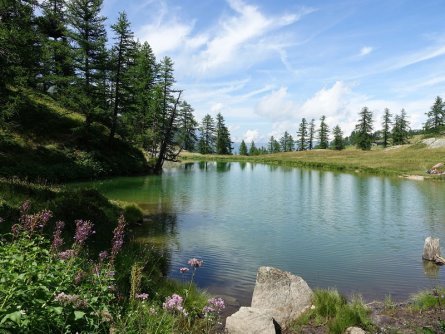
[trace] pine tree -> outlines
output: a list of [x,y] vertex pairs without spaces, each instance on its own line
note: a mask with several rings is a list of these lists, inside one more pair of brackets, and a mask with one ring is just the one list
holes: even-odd
[[74,86],[71,94],[76,102],[72,105],[77,107],[77,111],[83,113],[86,117],[86,123],[87,127],[91,124],[98,109],[103,103],[97,99],[99,93],[98,89],[102,85],[100,71],[103,64],[103,50],[105,49],[106,37],[106,32],[104,22],[106,18],[101,15],[102,0],[71,0],[67,5],[67,17],[71,29],[70,34],[74,48],[74,69],[77,75],[78,84]]
[[251,156],[258,155],[259,153],[259,151],[256,146],[253,140],[252,139],[249,149],[249,155]]
[[297,140],[297,149],[300,151],[306,150],[307,149],[308,131],[307,125],[308,126],[307,122],[305,118],[302,118],[302,120],[299,126],[299,128],[297,132],[298,139]]
[[195,119],[193,113],[193,109],[190,104],[185,101],[180,103],[179,116],[179,128],[178,137],[179,135],[178,142],[180,147],[188,151],[194,151],[197,140],[196,132],[198,124]]
[[227,155],[231,154],[232,150],[232,144],[229,131],[225,124],[224,118],[223,117],[221,113],[218,113],[216,117],[216,153],[218,154]]
[[244,140],[242,140],[242,141],[239,148],[239,154],[242,155],[247,156],[248,154],[247,147]]
[[110,143],[113,140],[118,126],[118,115],[122,115],[131,112],[134,95],[133,83],[135,79],[130,76],[132,72],[132,66],[134,66],[136,51],[136,46],[133,37],[133,33],[130,28],[130,24],[125,13],[121,11],[117,23],[111,26],[112,29],[115,33],[115,38],[116,42],[112,51],[113,74],[112,78],[113,96],[113,107],[111,117],[110,135],[109,137]]
[[69,44],[68,37],[68,30],[66,26],[66,4],[64,0],[47,0],[42,3],[42,16],[39,21],[40,30],[43,36],[42,49],[41,72],[40,80],[42,81],[43,89],[52,93],[59,92],[65,89],[69,83],[73,81],[74,75],[74,71],[72,61],[72,50]]
[[41,54],[41,36],[38,31],[37,22],[34,11],[34,3],[30,1],[0,1],[0,8],[0,96],[7,96],[7,89],[8,85],[13,85],[17,88],[29,86],[35,86],[36,77],[39,71],[39,65]]
[[438,132],[444,127],[445,123],[445,105],[441,97],[437,96],[435,102],[431,108],[430,111],[425,114],[429,117],[428,118],[425,124],[425,130],[429,132]]
[[276,153],[281,151],[281,146],[279,142],[273,137],[275,136],[271,136],[269,140],[268,147],[267,151],[270,153]]
[[390,130],[390,126],[392,123],[391,118],[392,116],[388,108],[385,108],[383,117],[382,126],[383,146],[385,148],[388,146],[389,142],[390,134],[391,136]]
[[400,115],[396,115],[395,117],[394,124],[392,131],[392,137],[394,146],[395,145],[402,145],[408,143],[409,134],[410,126],[409,128],[409,123],[406,118],[408,118],[404,109],[402,109]]
[[175,81],[173,73],[173,61],[168,57],[164,57],[159,66],[159,83],[155,89],[156,93],[155,98],[155,110],[158,124],[156,136],[154,138],[157,143],[158,150],[156,163],[154,168],[156,172],[161,172],[164,161],[177,161],[178,156],[181,151],[181,147],[177,141],[179,111],[178,109],[182,92],[181,90],[174,90],[173,85]]
[[293,138],[286,130],[284,134],[280,139],[280,151],[285,152],[293,151],[295,146],[295,143]]
[[323,115],[320,119],[320,126],[318,132],[319,145],[317,146],[321,149],[327,149],[329,145],[329,129],[327,124],[325,123],[326,117]]
[[308,137],[308,150],[312,150],[314,146],[313,145],[315,134],[315,121],[313,118],[309,124]]
[[334,140],[333,141],[332,145],[335,150],[343,150],[345,146],[343,137],[343,133],[339,125],[336,125],[333,129]]
[[208,114],[204,116],[204,117],[201,123],[200,131],[199,150],[201,154],[211,154],[215,152],[215,143],[216,139],[215,132],[216,131],[214,119]]
[[371,150],[372,140],[373,120],[372,118],[373,116],[371,111],[367,107],[363,107],[359,114],[360,118],[356,126],[357,140],[357,147],[363,150]]

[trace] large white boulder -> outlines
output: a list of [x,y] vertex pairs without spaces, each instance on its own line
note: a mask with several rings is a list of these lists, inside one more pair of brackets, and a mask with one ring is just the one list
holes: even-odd
[[276,334],[276,331],[272,316],[267,312],[263,310],[247,307],[241,307],[239,311],[235,313],[226,319],[226,324],[225,329],[226,333],[231,334]]
[[251,306],[258,309],[265,310],[281,327],[285,328],[288,323],[295,319],[312,306],[311,305],[313,292],[308,285],[302,278],[291,273],[282,271],[272,267],[259,267],[257,274],[256,283],[253,294]]

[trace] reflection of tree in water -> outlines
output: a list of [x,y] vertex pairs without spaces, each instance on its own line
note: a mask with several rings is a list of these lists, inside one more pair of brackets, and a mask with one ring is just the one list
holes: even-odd
[[242,170],[244,170],[246,167],[246,162],[239,162],[240,168]]
[[217,162],[216,164],[216,168],[217,172],[226,172],[230,171],[231,167],[231,163],[229,162]]
[[145,254],[149,253],[150,263],[154,260],[154,270],[159,271],[162,276],[166,276],[168,274],[171,263],[173,247],[178,247],[177,230],[177,218],[176,214],[169,212],[162,212],[146,215],[144,218],[143,224],[135,229],[133,232],[134,243],[145,249],[143,258],[147,258]]
[[189,171],[193,170],[193,167],[195,163],[194,162],[191,162],[183,164],[184,168],[185,171]]
[[429,278],[433,279],[437,279],[439,276],[440,267],[433,262],[431,261],[423,260],[423,266],[425,275]]

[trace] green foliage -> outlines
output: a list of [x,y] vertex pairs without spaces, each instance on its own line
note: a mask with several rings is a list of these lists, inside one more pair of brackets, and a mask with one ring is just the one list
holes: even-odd
[[400,115],[396,115],[395,117],[394,124],[392,131],[392,137],[394,146],[395,145],[400,145],[408,143],[409,131],[410,130],[409,123],[406,118],[408,118],[404,109],[402,109]]
[[373,120],[372,118],[373,116],[371,111],[367,107],[363,107],[359,114],[360,117],[356,126],[356,144],[357,148],[364,150],[371,150],[372,140]]
[[432,290],[423,291],[416,294],[411,297],[412,306],[414,310],[420,311],[434,308],[438,308],[442,309],[445,305],[445,288],[441,287],[438,287]]
[[387,107],[386,109],[385,107],[382,123],[382,127],[383,143],[383,147],[385,148],[389,145],[390,131],[390,126],[392,122],[391,119],[392,115]]
[[[293,151],[295,147],[295,142],[292,136],[286,131],[285,131],[284,135],[280,139],[279,143],[281,148],[277,151],[288,152]],[[274,152],[277,148],[273,138],[272,138],[270,143],[269,144],[270,149],[271,153]]]
[[343,133],[339,125],[338,125],[334,127],[333,130],[334,139],[332,143],[332,147],[336,150],[343,150],[345,147],[343,136]]
[[327,149],[329,144],[329,128],[325,121],[326,119],[327,118],[323,115],[320,119],[320,126],[318,131],[318,135],[319,143],[318,148],[323,149]]
[[277,153],[281,151],[281,146],[280,142],[277,141],[274,137],[275,136],[271,136],[268,145],[268,153]]
[[307,127],[308,127],[307,122],[305,118],[303,118],[299,126],[299,128],[297,134],[298,137],[297,142],[298,149],[299,151],[303,151],[307,149],[308,130]]
[[247,147],[243,139],[242,141],[239,148],[239,155],[247,156],[248,154]]
[[372,324],[369,317],[369,311],[363,304],[360,298],[356,297],[349,303],[347,302],[346,298],[340,295],[337,290],[316,290],[314,293],[313,303],[315,308],[308,311],[297,320],[292,326],[294,330],[299,331],[303,325],[312,324],[318,326],[325,325],[329,333],[338,334],[342,334],[349,326],[357,326],[367,330],[372,329]]
[[426,114],[428,118],[425,124],[425,131],[428,132],[437,133],[444,129],[445,123],[445,105],[441,97],[437,96],[435,101],[433,105],[430,110]]
[[215,132],[215,127],[214,120],[211,115],[207,114],[204,117],[201,123],[200,129],[200,137],[198,145],[199,147],[199,152],[202,154],[210,154],[215,152],[214,148],[216,139]]
[[216,117],[216,142],[215,140],[216,152],[218,154],[227,155],[231,154],[232,150],[232,142],[231,140],[229,131],[225,124],[224,118],[223,117],[221,113],[218,113]]
[[[113,318],[114,310],[113,301],[115,297],[109,288],[114,281],[107,267],[103,266],[93,274],[93,266],[81,257],[74,257],[69,260],[62,260],[49,251],[49,242],[38,236],[33,237],[23,234],[12,242],[4,235],[0,243],[0,329],[16,332],[22,332],[45,333],[58,331],[67,332],[85,331],[92,332],[107,331]],[[78,279],[79,275],[83,276],[80,283]],[[64,295],[70,296],[64,299]]]

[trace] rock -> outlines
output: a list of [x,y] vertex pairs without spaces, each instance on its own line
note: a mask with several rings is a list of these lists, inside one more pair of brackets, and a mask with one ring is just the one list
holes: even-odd
[[350,327],[346,329],[345,334],[366,334],[366,332],[362,329],[358,327]]
[[226,333],[231,334],[275,334],[280,333],[280,329],[275,327],[274,321],[271,315],[266,311],[249,307],[241,307],[239,311],[235,313],[226,319],[226,325],[225,329]]
[[440,257],[440,246],[439,239],[437,238],[427,237],[425,240],[423,252],[423,259],[431,261],[434,261],[436,257]]
[[270,267],[260,267],[257,273],[256,284],[254,290],[251,304],[252,308],[256,308],[267,311],[281,327],[285,328],[288,323],[299,316],[311,306],[313,292],[305,281],[301,277]]

